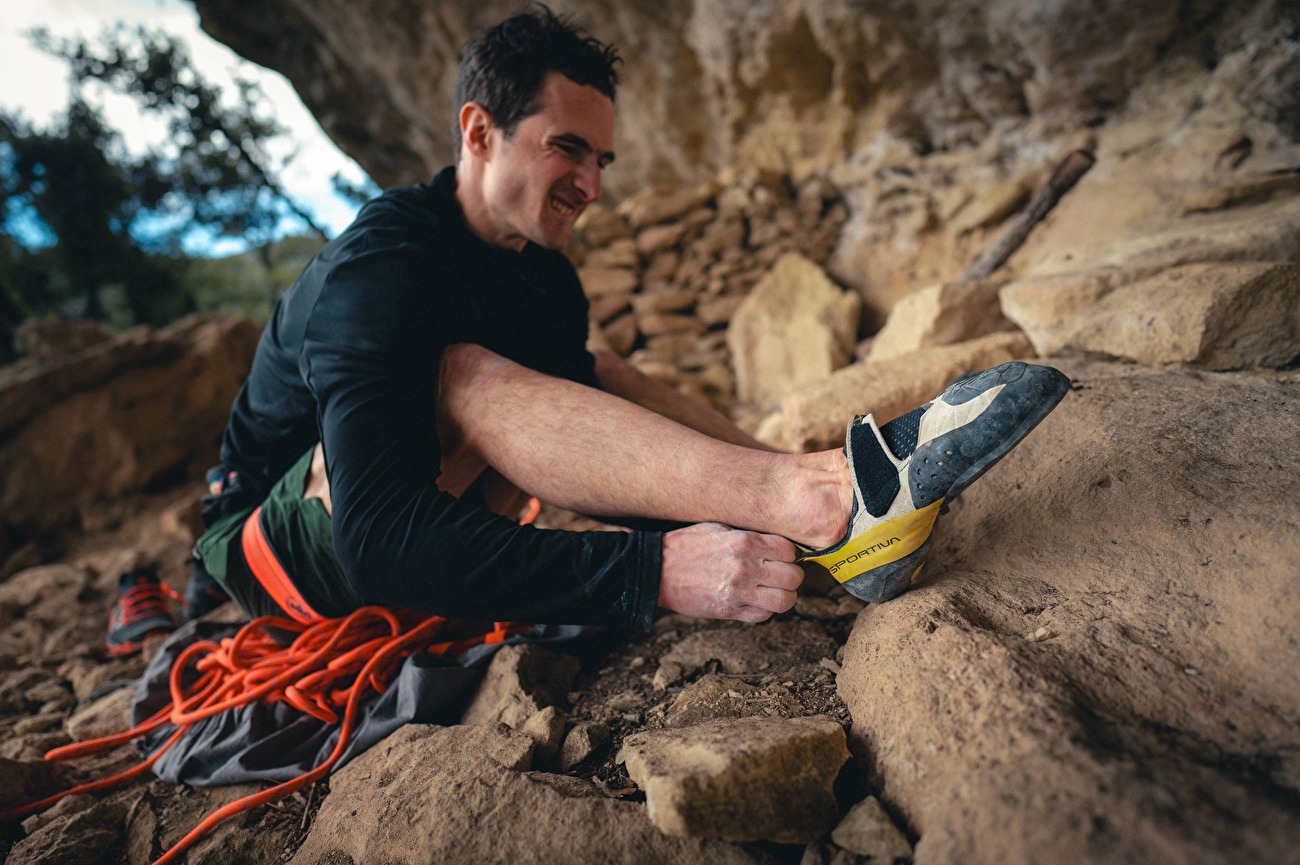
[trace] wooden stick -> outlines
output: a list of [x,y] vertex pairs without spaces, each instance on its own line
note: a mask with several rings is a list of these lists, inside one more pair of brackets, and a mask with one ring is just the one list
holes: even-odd
[[1019,214],[1002,237],[959,277],[957,281],[971,281],[986,278],[1001,266],[1024,242],[1035,225],[1042,221],[1061,199],[1095,163],[1095,157],[1088,150],[1074,150],[1058,165],[1051,175],[1034,193],[1025,209]]

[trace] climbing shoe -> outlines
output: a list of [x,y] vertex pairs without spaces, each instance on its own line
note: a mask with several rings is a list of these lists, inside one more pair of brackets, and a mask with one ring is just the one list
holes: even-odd
[[111,613],[106,641],[108,652],[115,656],[125,656],[139,652],[148,636],[172,632],[176,627],[166,605],[167,596],[155,570],[151,568],[138,568],[122,574],[119,583],[119,597]]
[[848,426],[845,446],[854,492],[847,536],[828,549],[801,553],[800,560],[822,564],[852,595],[869,602],[885,601],[905,591],[920,574],[935,524],[949,502],[1013,448],[1063,399],[1071,380],[1055,369],[1015,361],[958,378],[932,401],[880,427],[871,415],[856,417]]

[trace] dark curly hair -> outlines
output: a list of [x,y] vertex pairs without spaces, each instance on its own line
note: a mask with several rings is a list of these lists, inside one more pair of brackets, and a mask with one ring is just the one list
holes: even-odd
[[533,10],[511,17],[488,29],[467,45],[459,69],[453,107],[453,154],[459,159],[461,144],[459,110],[467,102],[476,102],[484,108],[509,139],[519,122],[541,110],[539,94],[547,72],[558,72],[577,84],[591,86],[614,101],[618,78],[616,67],[622,61],[615,48],[600,41],[539,3]]

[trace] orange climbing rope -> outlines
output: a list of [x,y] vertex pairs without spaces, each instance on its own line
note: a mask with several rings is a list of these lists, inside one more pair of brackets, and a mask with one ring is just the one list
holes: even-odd
[[[343,618],[300,620],[278,617],[258,617],[241,628],[232,638],[196,641],[184,649],[172,664],[169,679],[171,702],[145,721],[121,733],[56,748],[45,754],[45,760],[58,761],[92,755],[130,742],[170,724],[178,729],[145,761],[117,775],[83,784],[20,807],[0,812],[0,823],[45,810],[66,796],[102,791],[142,776],[192,725],[220,713],[259,702],[283,702],[328,724],[342,722],[337,744],[325,762],[301,776],[223,806],[211,814],[152,864],[172,863],[211,829],[231,816],[277,800],[326,777],[349,746],[358,711],[369,697],[385,692],[407,657],[420,652],[451,658],[477,645],[502,643],[509,635],[525,631],[531,626],[497,621],[490,631],[466,634],[467,624],[408,611],[368,605]],[[531,524],[539,513],[540,503],[533,497],[521,524]],[[191,664],[200,675],[189,686],[182,683]],[[282,641],[286,635],[296,635],[287,648]]]
[[[68,795],[101,791],[143,775],[193,724],[222,712],[257,702],[284,702],[329,724],[343,720],[337,745],[325,761],[310,772],[224,806],[212,813],[154,863],[171,863],[212,828],[233,815],[279,799],[327,776],[348,746],[358,712],[368,697],[385,691],[407,656],[422,651],[438,656],[455,656],[476,645],[497,643],[529,626],[498,622],[489,632],[452,639],[465,625],[438,617],[374,606],[361,608],[343,619],[325,619],[310,625],[279,617],[259,617],[241,628],[233,637],[193,642],[178,656],[169,674],[171,703],[134,728],[118,734],[53,749],[44,756],[53,762],[91,755],[127,743],[171,723],[178,730],[146,761],[118,775],[84,784],[21,807],[0,812],[0,822],[42,811]],[[270,630],[297,635],[287,648],[270,634]],[[181,684],[191,666],[201,675],[189,686]]]

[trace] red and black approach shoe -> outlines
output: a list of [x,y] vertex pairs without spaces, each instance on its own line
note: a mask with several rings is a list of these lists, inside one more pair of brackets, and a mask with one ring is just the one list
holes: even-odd
[[110,616],[106,642],[109,653],[115,656],[127,656],[140,651],[146,638],[152,635],[171,633],[176,627],[167,607],[167,596],[155,570],[151,568],[138,568],[122,574],[119,585],[119,596]]

